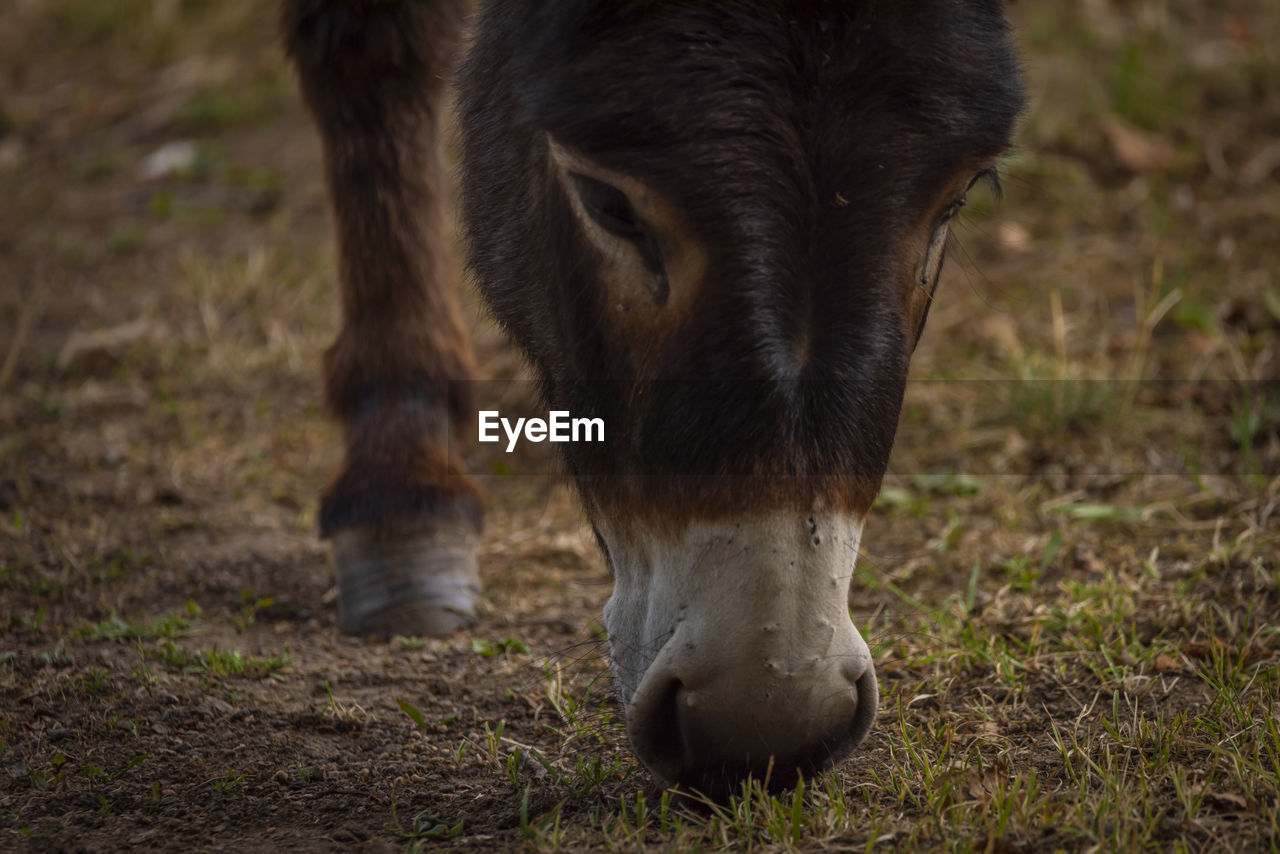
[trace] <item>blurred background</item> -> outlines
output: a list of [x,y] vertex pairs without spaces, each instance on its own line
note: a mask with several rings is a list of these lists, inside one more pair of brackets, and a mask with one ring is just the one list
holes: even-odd
[[[331,566],[314,530],[318,492],[339,462],[339,434],[320,406],[319,355],[337,331],[335,263],[317,142],[276,39],[276,8],[258,0],[4,0],[0,5],[0,632],[0,839],[88,840],[110,848],[195,826],[210,839],[273,838],[279,844],[361,845],[384,834],[398,777],[419,782],[404,803],[465,819],[469,833],[517,833],[518,799],[491,764],[450,753],[501,717],[554,759],[566,737],[537,723],[553,692],[541,680],[538,657],[554,653],[601,675],[597,622],[609,580],[568,488],[554,478],[504,477],[501,459],[479,459],[491,505],[483,565],[491,601],[474,639],[368,645],[335,636]],[[939,704],[911,702],[942,684],[989,698],[974,711],[1050,782],[1065,772],[1029,733],[1048,731],[1045,716],[1076,716],[1063,679],[1190,715],[1207,704],[1193,676],[1171,694],[1141,693],[1133,674],[1192,674],[1207,650],[1232,648],[1240,666],[1274,666],[1280,639],[1251,629],[1280,621],[1280,67],[1280,8],[1274,0],[1021,0],[1009,6],[1026,62],[1031,106],[1003,171],[1004,198],[972,197],[916,360],[890,477],[866,532],[855,615],[871,638],[904,732],[936,723]],[[1165,838],[1086,786],[1070,808],[1045,818],[1068,848],[1104,839],[1085,819],[1110,805],[1133,840],[1274,840],[1275,786],[1237,765],[1237,779],[1215,786],[1257,809],[1232,825],[1199,802]],[[519,361],[467,292],[482,378],[521,378]],[[991,652],[1012,636],[1015,661],[1049,656],[1061,681],[1038,681]],[[1274,681],[1249,704],[1243,723],[1280,713]],[[910,823],[930,809],[883,792],[884,808]],[[1124,797],[1177,812],[1170,787]],[[595,741],[612,757],[628,755],[616,723]],[[887,769],[904,767],[880,734],[868,754]],[[618,769],[596,792],[629,792],[640,785]],[[417,728],[393,695],[442,724]],[[1043,841],[1026,818],[1015,838]],[[943,837],[897,836],[938,845]]]

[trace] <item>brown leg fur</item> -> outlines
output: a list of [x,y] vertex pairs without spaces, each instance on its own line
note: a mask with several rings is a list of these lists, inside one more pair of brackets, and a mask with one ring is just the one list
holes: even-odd
[[473,553],[483,514],[475,487],[449,455],[449,431],[464,429],[475,417],[466,382],[473,375],[473,359],[452,284],[453,261],[444,229],[448,177],[439,152],[446,83],[458,47],[465,3],[454,0],[285,0],[283,35],[299,74],[302,91],[321,133],[338,240],[343,318],[342,330],[324,358],[327,405],[343,423],[346,445],[343,468],[324,494],[321,510],[321,534],[333,538],[338,569],[340,622],[348,634],[444,632],[466,622],[478,592]]

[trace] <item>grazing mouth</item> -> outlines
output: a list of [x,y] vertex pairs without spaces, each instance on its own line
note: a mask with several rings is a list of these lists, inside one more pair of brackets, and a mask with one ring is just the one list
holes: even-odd
[[[764,752],[757,757],[747,755],[739,759],[724,759],[676,768],[668,763],[649,768],[662,782],[715,802],[725,802],[749,780],[757,781],[770,795],[793,788],[803,778],[810,778],[847,758],[868,736],[874,724],[877,708],[878,688],[874,671],[868,671],[856,682],[858,701],[852,719],[841,722],[797,752],[778,756]],[[681,686],[674,682],[660,707],[668,711],[649,722],[644,732],[631,729],[631,738],[638,751],[654,756],[675,756],[687,751],[675,711]]]
[[878,687],[869,649],[848,616],[849,587],[863,519],[847,514],[777,511],[729,522],[689,524],[681,536],[619,536],[605,524],[601,526],[615,569],[615,590],[605,613],[620,697],[627,703],[627,729],[641,762],[660,780],[716,798],[728,796],[741,781],[751,776],[771,787],[786,787],[848,755],[871,730],[878,701]]

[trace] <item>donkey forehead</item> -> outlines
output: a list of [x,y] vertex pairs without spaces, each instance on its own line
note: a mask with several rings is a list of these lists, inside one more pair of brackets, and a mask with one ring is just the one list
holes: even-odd
[[[873,194],[922,203],[939,181],[967,165],[980,165],[1005,149],[1022,102],[1018,66],[998,2],[934,0],[826,4],[759,0],[731,4],[601,3],[579,0],[542,9],[521,46],[519,99],[524,119],[609,165],[648,179],[679,196],[694,197],[731,181],[742,192],[761,190],[780,200],[796,189],[824,194],[833,189],[850,201]],[[811,186],[815,175],[830,186]]]

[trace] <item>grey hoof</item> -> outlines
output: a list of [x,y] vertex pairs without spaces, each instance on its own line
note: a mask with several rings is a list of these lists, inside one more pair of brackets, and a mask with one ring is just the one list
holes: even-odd
[[427,635],[446,634],[475,622],[481,587],[476,562],[477,533],[460,526],[415,529],[372,527],[342,529],[331,536],[337,574],[339,627],[344,634],[360,636]]

